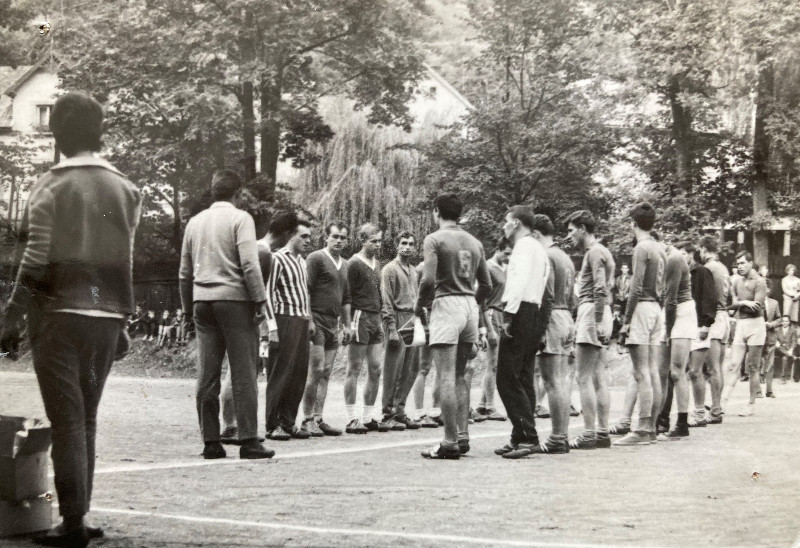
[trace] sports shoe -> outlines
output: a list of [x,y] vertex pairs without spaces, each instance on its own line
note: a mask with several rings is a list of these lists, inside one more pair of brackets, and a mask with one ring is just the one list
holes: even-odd
[[775,394],[772,392],[767,392],[766,395],[767,398],[776,398]]
[[572,417],[576,417],[580,416],[581,413],[572,405],[570,405],[570,410],[569,415]]
[[488,411],[485,415],[487,420],[496,421],[506,421],[507,417],[501,414],[495,410],[490,410],[492,411]]
[[597,442],[597,448],[611,448],[611,440],[609,435],[600,434],[598,433],[596,438]]
[[437,425],[443,427],[444,425],[443,418],[442,420],[441,415],[436,415],[438,416],[430,416],[430,417],[433,421],[437,423]]
[[545,419],[551,417],[549,410],[548,410],[542,406],[537,404],[536,409],[535,407],[534,417],[537,418],[541,418]]
[[376,419],[372,419],[368,422],[364,423],[362,422],[364,427],[369,431],[387,432],[390,430],[390,426],[386,423],[382,421],[380,423],[375,420]]
[[239,451],[240,459],[264,459],[271,458],[275,455],[275,451],[265,447],[255,439],[244,441]]
[[518,446],[518,444],[510,442],[499,448],[494,450],[494,453],[501,456],[509,452],[516,450]]
[[459,439],[458,442],[459,450],[461,455],[465,455],[466,454],[470,451],[470,447],[469,440],[467,439]]
[[470,421],[475,422],[475,423],[482,422],[487,420],[487,417],[485,415],[479,414],[472,409],[470,409],[469,415]]
[[403,423],[398,421],[393,418],[388,418],[390,419],[385,419],[379,423],[378,422],[380,432],[380,425],[382,424],[386,426],[388,431],[405,431],[407,426]]
[[666,433],[670,431],[670,425],[669,420],[663,420],[660,418],[658,418],[656,424],[656,430],[657,434]]
[[426,415],[417,420],[421,428],[438,428],[440,425],[434,420]]
[[673,429],[666,433],[659,434],[657,437],[658,441],[680,441],[682,438],[690,436],[689,435],[688,425],[681,426],[677,424]]
[[569,441],[569,446],[570,450],[592,450],[597,448],[597,441],[596,437],[592,438],[587,437],[581,434]]
[[403,424],[408,430],[413,430],[421,428],[419,424],[406,415],[399,417],[395,417],[395,420],[399,423]]
[[223,430],[220,436],[220,442],[223,444],[229,444],[240,445],[241,443],[238,437],[238,428],[235,426],[230,426]]
[[707,418],[705,412],[701,415],[697,413],[692,413],[688,420],[688,425],[690,428],[699,427],[706,427],[709,422]]
[[519,443],[517,448],[511,451],[507,452],[502,455],[502,458],[509,459],[520,459],[525,457],[534,453],[535,448],[539,446],[539,443],[531,444],[527,444]]
[[609,435],[622,436],[630,433],[630,424],[617,423],[616,425],[612,426],[609,430]]
[[320,428],[317,422],[312,418],[303,421],[301,430],[308,432],[311,437],[324,437],[324,432]]
[[360,419],[353,419],[346,425],[346,432],[349,434],[365,434],[369,431]]
[[564,454],[569,453],[570,448],[569,443],[566,439],[562,440],[554,440],[549,437],[546,441],[535,446],[532,453],[539,454]]
[[296,426],[293,426],[289,432],[292,438],[306,440],[304,439],[309,439],[312,437],[311,433]]
[[749,381],[750,378],[749,375],[745,375],[747,374],[740,376],[740,380],[741,382],[745,382]]
[[754,404],[748,403],[743,406],[742,407],[739,412],[738,415],[744,417],[749,417],[753,415],[754,413]]
[[756,398],[764,398],[764,395],[762,391],[760,390],[759,390],[756,395]]
[[460,448],[445,448],[440,443],[435,446],[422,452],[421,454],[424,458],[433,459],[441,459],[458,460],[461,455]]
[[339,436],[342,434],[342,430],[331,426],[323,420],[317,422],[319,428],[325,436]]
[[291,439],[291,434],[287,432],[280,426],[268,433],[267,438],[277,441],[287,441]]
[[720,424],[723,422],[723,418],[722,414],[716,415],[712,413],[707,419],[707,423],[710,424]]
[[644,431],[633,431],[614,442],[613,445],[618,446],[624,446],[647,445],[651,444],[651,439],[650,432]]
[[226,454],[225,450],[220,442],[206,442],[202,454],[203,458],[208,460],[215,459],[219,459],[226,458]]

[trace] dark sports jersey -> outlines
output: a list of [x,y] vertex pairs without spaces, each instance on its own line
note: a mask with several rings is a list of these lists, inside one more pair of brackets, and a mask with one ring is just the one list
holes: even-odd
[[340,257],[341,265],[338,270],[325,250],[318,250],[308,255],[306,260],[308,275],[308,286],[310,298],[310,305],[312,312],[325,315],[337,317],[341,315],[341,307],[351,302],[348,275],[348,262]]
[[[545,250],[550,260],[552,285],[553,301],[553,309],[571,309],[570,304],[573,300],[573,291],[574,287],[575,271],[572,261],[566,253],[554,244],[552,244]],[[551,282],[548,279],[548,289]]]
[[649,238],[636,243],[633,255],[632,277],[629,297],[625,313],[625,324],[630,323],[637,304],[641,302],[649,301],[660,302],[664,286],[666,255],[662,245],[654,240]]
[[506,278],[506,267],[497,263],[493,257],[486,262],[489,272],[492,285],[491,291],[484,304],[486,308],[493,308],[498,310],[502,310],[502,299]]
[[359,254],[355,254],[349,260],[347,266],[348,281],[349,285],[352,310],[380,313],[382,306],[382,301],[380,289],[380,264],[376,257],[372,259],[373,266],[368,266]]

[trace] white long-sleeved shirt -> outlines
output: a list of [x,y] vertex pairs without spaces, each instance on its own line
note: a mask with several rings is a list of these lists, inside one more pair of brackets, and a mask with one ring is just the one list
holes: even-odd
[[506,280],[502,300],[505,304],[504,311],[515,314],[518,310],[521,302],[525,302],[540,305],[549,275],[550,265],[546,251],[540,243],[531,236],[526,236],[519,239],[515,244],[509,259],[506,274]]

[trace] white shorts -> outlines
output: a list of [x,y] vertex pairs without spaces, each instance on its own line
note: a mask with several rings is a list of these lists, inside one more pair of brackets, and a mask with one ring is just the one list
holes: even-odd
[[664,318],[661,306],[656,301],[641,301],[637,303],[632,316],[629,332],[626,341],[626,345],[662,345],[665,341],[665,333]]
[[[574,341],[578,344],[590,344],[596,346],[604,346],[598,338],[597,331],[597,326],[594,316],[594,302],[587,302],[579,305],[575,325],[576,332]],[[604,309],[602,322],[599,327],[605,332],[606,337],[610,337],[613,327],[613,317],[610,306],[606,305]]]
[[722,340],[724,345],[728,341],[730,334],[730,316],[726,310],[717,310],[715,317],[715,320],[709,330],[709,334],[708,339],[717,340]]
[[763,317],[757,318],[740,318],[736,320],[736,325],[733,343],[734,345],[763,346],[766,340],[766,323]]
[[698,327],[695,303],[692,299],[678,304],[676,312],[676,318],[670,334],[670,339],[693,339],[697,338],[699,329]]
[[440,344],[477,343],[479,336],[479,313],[478,306],[473,296],[455,295],[437,297],[433,302],[431,312],[429,326],[430,338],[429,345]]

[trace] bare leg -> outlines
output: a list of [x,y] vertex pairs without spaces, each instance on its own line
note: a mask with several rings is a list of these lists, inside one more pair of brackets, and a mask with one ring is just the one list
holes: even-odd
[[723,402],[727,401],[740,377],[738,372],[748,350],[744,344],[735,344],[731,346],[727,362],[726,375],[722,397]]
[[373,406],[376,400],[380,385],[381,373],[381,344],[374,344],[367,346],[366,354],[368,369],[368,375],[364,393],[364,404],[367,406]]
[[754,404],[758,393],[760,389],[760,380],[759,378],[761,366],[763,347],[763,346],[752,346],[748,347],[746,362],[750,378],[750,404]]
[[420,352],[418,354],[419,364],[417,376],[412,389],[416,409],[417,419],[424,412],[424,395],[427,378],[432,366],[432,356],[430,347],[425,346],[420,348]]
[[652,347],[649,345],[629,345],[628,347],[632,358],[634,378],[637,384],[637,388],[639,404],[639,409],[638,430],[650,431],[654,430],[652,417],[654,396],[653,391],[653,381],[655,376],[656,383],[660,385],[657,368],[654,376],[651,373],[651,351]]
[[598,423],[597,430],[607,435],[609,427],[610,401],[610,394],[608,384],[605,353],[608,351],[604,348],[600,348],[598,360],[594,373],[593,380],[596,393],[597,409],[597,421]]
[[557,354],[542,354],[537,357],[542,380],[549,399],[552,428],[552,436],[567,436],[569,413],[569,405],[564,384],[566,356]]
[[471,343],[462,343],[458,345],[456,358],[455,371],[455,382],[457,406],[458,413],[457,420],[457,436],[458,440],[469,440],[468,426],[469,422],[470,398],[470,389],[474,372],[474,362],[468,360],[472,345]]
[[689,405],[689,386],[686,374],[686,368],[690,357],[691,339],[673,339],[670,360],[670,373],[674,386],[674,392],[677,405],[678,413],[687,413]]
[[444,437],[443,444],[449,447],[457,446],[458,436],[457,418],[458,412],[458,401],[456,391],[456,375],[457,345],[436,344],[431,346],[432,354],[436,367],[441,401],[442,419],[444,423]]
[[349,344],[349,358],[345,375],[344,390],[345,405],[355,405],[357,393],[357,384],[362,364],[367,352],[367,345],[355,343]]
[[692,387],[692,393],[694,401],[695,413],[702,417],[705,413],[706,379],[703,373],[703,366],[708,362],[710,371],[714,366],[710,361],[710,349],[700,349],[691,352],[690,357],[690,363],[689,376]]
[[595,371],[600,361],[601,347],[588,344],[578,343],[576,351],[576,357],[578,377],[578,383],[580,391],[585,431],[595,433],[597,429],[597,415],[598,405],[594,379],[595,375]]
[[715,339],[711,341],[709,355],[710,362],[709,373],[709,381],[711,392],[712,405],[711,410],[712,414],[717,414],[721,413],[721,398],[724,382],[723,367],[722,367],[726,349],[721,340]]
[[488,413],[495,410],[494,401],[494,397],[496,389],[497,359],[499,347],[497,340],[494,345],[490,345],[487,354],[487,367],[483,379],[483,392],[479,408],[485,409]]
[[309,355],[308,376],[303,399],[303,410],[304,418],[310,418],[313,414],[317,396],[318,388],[325,369],[325,353],[323,345],[311,345]]

